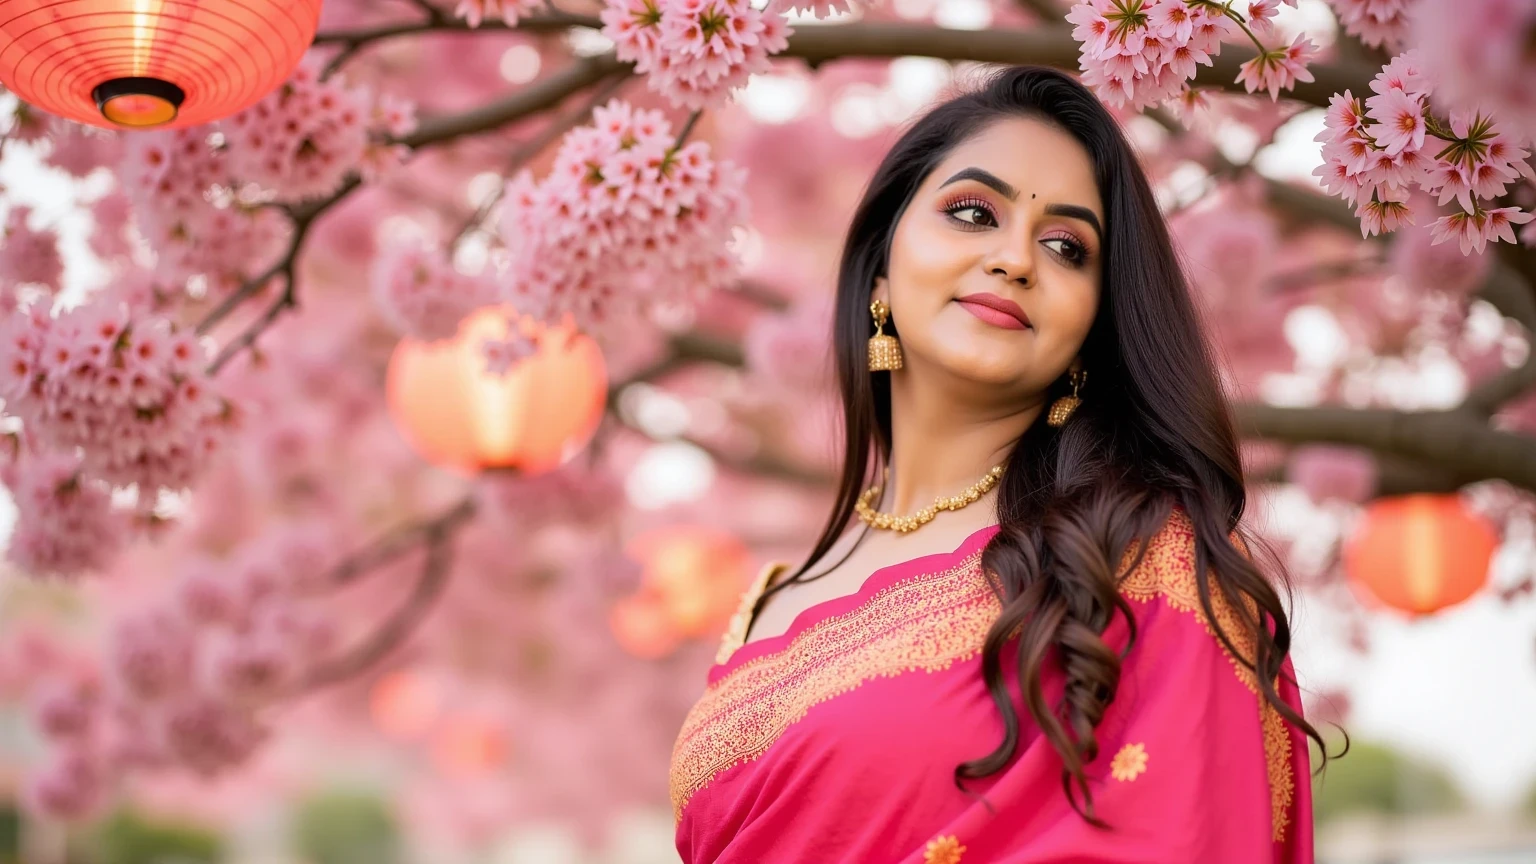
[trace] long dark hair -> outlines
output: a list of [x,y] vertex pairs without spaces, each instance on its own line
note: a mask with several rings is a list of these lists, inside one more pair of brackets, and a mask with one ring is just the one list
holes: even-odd
[[[1135,621],[1117,585],[1118,564],[1131,543],[1154,536],[1179,505],[1194,525],[1200,601],[1213,623],[1212,595],[1217,592],[1254,637],[1251,658],[1235,647],[1239,634],[1217,633],[1227,650],[1253,669],[1264,701],[1321,746],[1320,734],[1280,697],[1274,685],[1290,646],[1291,630],[1280,597],[1260,569],[1228,540],[1235,535],[1251,550],[1258,544],[1240,527],[1246,496],[1233,420],[1182,271],[1147,179],[1112,116],[1081,84],[1059,70],[1011,66],[988,76],[983,85],[940,104],[908,128],[879,165],[849,226],[839,273],[833,339],[834,359],[844,408],[845,456],[832,512],[805,565],[764,592],[759,602],[804,578],[809,567],[826,555],[853,515],[857,494],[883,472],[891,450],[890,378],[868,371],[866,344],[874,329],[867,307],[876,278],[885,274],[895,227],[921,183],[955,146],[1000,119],[1023,116],[1045,120],[1070,133],[1090,155],[1105,214],[1100,307],[1079,356],[1091,375],[1080,406],[1061,429],[1037,419],[1013,446],[997,494],[999,530],[984,549],[981,565],[997,582],[1003,609],[982,646],[982,675],[1006,725],[1004,739],[991,754],[955,767],[955,785],[1002,771],[1019,744],[1019,717],[1003,674],[1003,647],[1017,637],[1017,674],[1030,716],[1063,760],[1062,786],[1078,813],[1098,825],[1083,768],[1099,754],[1095,730],[1116,694],[1122,659],[1101,637],[1116,613],[1125,615],[1135,639]],[[1059,704],[1047,705],[1041,675],[1047,659],[1059,663],[1065,685]]]

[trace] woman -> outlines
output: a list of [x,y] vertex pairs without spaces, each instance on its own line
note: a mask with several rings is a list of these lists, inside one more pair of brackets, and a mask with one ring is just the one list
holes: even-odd
[[[1249,557],[1237,526],[1246,500],[1232,420],[1150,185],[1109,113],[1077,82],[1057,70],[1010,67],[916,121],[881,163],[852,221],[840,270],[833,344],[844,406],[846,456],[831,517],[803,566],[770,565],[750,590],[675,746],[671,780],[679,849],[685,862],[1009,862],[1311,862],[1308,736],[1288,659],[1290,629],[1279,597]],[[865,530],[842,533],[856,513]]]

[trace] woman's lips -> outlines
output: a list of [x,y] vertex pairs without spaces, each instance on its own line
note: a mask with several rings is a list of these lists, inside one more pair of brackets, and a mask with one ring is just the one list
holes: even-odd
[[1020,330],[1029,329],[1028,319],[1016,304],[994,295],[968,295],[954,300],[972,315],[987,323],[1005,329]]

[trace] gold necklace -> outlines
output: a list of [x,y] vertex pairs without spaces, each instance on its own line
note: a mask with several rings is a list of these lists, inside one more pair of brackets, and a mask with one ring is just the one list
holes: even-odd
[[903,533],[913,531],[931,521],[939,510],[958,510],[974,502],[996,485],[1003,473],[1004,466],[1000,464],[991,468],[989,472],[958,496],[937,496],[933,504],[910,516],[899,516],[877,511],[872,508],[871,502],[877,499],[883,489],[880,485],[873,486],[863,492],[856,503],[856,511],[861,521],[879,529],[893,529]]

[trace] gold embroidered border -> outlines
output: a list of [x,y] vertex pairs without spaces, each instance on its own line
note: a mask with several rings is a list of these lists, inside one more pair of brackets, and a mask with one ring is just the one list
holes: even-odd
[[[1142,565],[1123,577],[1120,590],[1128,599],[1146,602],[1160,596],[1173,608],[1193,614],[1215,639],[1216,631],[1201,607],[1194,563],[1196,538],[1192,522],[1184,511],[1175,511],[1164,528],[1149,546]],[[1256,673],[1216,639],[1232,664],[1238,678],[1258,699],[1271,795],[1273,840],[1279,842],[1284,839],[1295,789],[1291,766],[1292,744],[1289,730],[1282,716],[1261,696]],[[1256,634],[1243,624],[1236,611],[1217,590],[1211,593],[1211,607],[1220,629],[1245,658],[1255,657]],[[1133,545],[1126,553],[1120,572],[1124,574],[1138,547]]]
[[[916,576],[885,588],[854,610],[816,623],[795,636],[783,650],[749,661],[715,682],[688,714],[677,739],[669,778],[675,818],[679,818],[689,799],[721,771],[759,758],[791,724],[798,721],[815,705],[852,690],[868,680],[919,670],[936,671],[977,654],[1000,609],[979,568],[980,550],[948,570]],[[1146,602],[1160,596],[1173,608],[1193,614],[1214,638],[1215,630],[1201,608],[1194,568],[1194,530],[1186,514],[1176,510],[1165,528],[1154,537],[1140,567],[1126,575],[1137,547],[1127,550],[1121,566],[1121,592],[1131,600]],[[1273,839],[1283,841],[1294,795],[1289,728],[1278,712],[1260,697],[1261,724],[1271,791]],[[721,644],[716,661],[723,664],[741,645],[751,607],[783,564],[769,564],[747,590]],[[1244,656],[1253,657],[1254,638],[1219,592],[1212,595],[1212,608],[1222,630]],[[1241,683],[1258,696],[1256,674],[1222,645]]]
[[885,587],[856,609],[818,622],[795,636],[783,650],[748,661],[714,683],[689,713],[677,738],[670,779],[674,816],[678,819],[689,798],[722,770],[759,758],[790,725],[803,718],[810,708],[872,680],[918,670],[937,671],[979,653],[986,634],[1001,608],[981,574],[979,550],[947,570],[919,575]]
[[742,596],[737,609],[728,623],[725,633],[718,648],[715,660],[717,664],[724,664],[744,643],[749,622],[756,602],[776,575],[789,566],[782,562],[770,562],[762,568],[750,587]]

